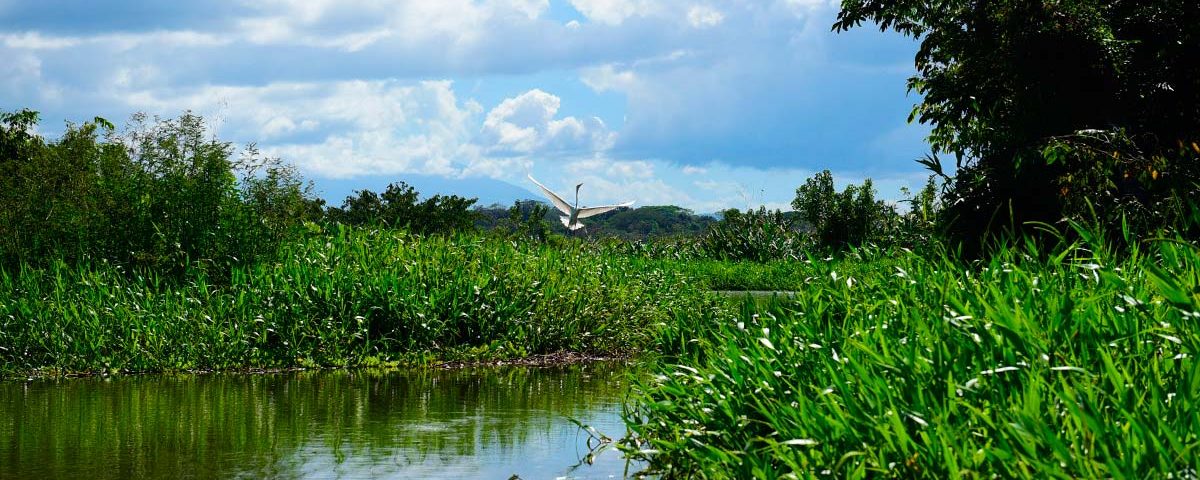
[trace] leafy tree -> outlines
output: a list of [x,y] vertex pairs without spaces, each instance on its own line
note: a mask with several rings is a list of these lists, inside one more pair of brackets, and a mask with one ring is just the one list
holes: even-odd
[[798,188],[792,206],[811,227],[818,247],[838,249],[884,238],[895,221],[897,215],[894,209],[874,197],[875,191],[869,178],[860,186],[851,184],[841,193],[836,192],[831,173],[827,169],[811,178]]
[[549,207],[540,201],[516,201],[507,211],[507,217],[503,218],[496,224],[495,229],[505,236],[528,239],[540,242],[546,241],[552,234],[551,225],[546,219],[550,212]]
[[468,230],[473,228],[477,215],[471,208],[478,199],[455,196],[435,195],[419,202],[419,193],[412,187],[403,182],[397,182],[389,185],[381,195],[369,190],[355,191],[356,195],[348,196],[340,208],[330,209],[329,219],[349,225],[377,226],[391,228],[405,228],[417,233],[428,234]]
[[233,146],[207,136],[202,118],[186,112],[177,119],[150,119],[137,114],[123,133],[101,117],[79,125],[70,124],[61,138],[49,142],[32,133],[38,119],[35,112],[24,110],[14,113],[0,113],[0,262],[4,266],[52,261],[105,260],[168,273],[190,268],[224,267],[272,254],[280,241],[299,232],[298,227],[320,208],[297,172],[277,159],[260,159],[252,146],[240,162],[232,162]]
[[909,117],[934,126],[929,139],[933,154],[921,162],[950,180],[938,155],[954,155],[956,170],[946,192],[949,231],[964,240],[1021,225],[1025,221],[1055,221],[1064,216],[1080,217],[1083,204],[1096,200],[1110,211],[1129,202],[1143,207],[1117,213],[1142,214],[1147,222],[1168,225],[1182,221],[1181,210],[1163,211],[1160,206],[1195,200],[1200,170],[1200,149],[1183,148],[1200,139],[1200,5],[1192,0],[844,0],[834,30],[844,31],[869,21],[921,41],[909,87],[923,97]]

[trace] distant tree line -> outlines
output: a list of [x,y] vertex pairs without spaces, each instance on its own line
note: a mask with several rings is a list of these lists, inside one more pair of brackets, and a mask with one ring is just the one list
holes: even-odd
[[[339,225],[354,227],[405,229],[418,234],[441,234],[482,229],[506,236],[541,241],[565,233],[557,223],[558,213],[539,201],[520,201],[509,207],[477,207],[475,198],[435,195],[424,198],[411,186],[399,180],[380,192],[357,190],[338,206],[326,206],[294,166],[264,155],[252,144],[240,149],[210,136],[202,118],[189,112],[177,118],[151,118],[138,113],[121,129],[101,117],[81,124],[69,124],[59,139],[47,140],[36,133],[38,113],[28,110],[0,113],[0,268],[57,261],[104,261],[135,269],[178,273],[199,267],[217,276],[231,265],[268,259],[283,241]],[[677,207],[660,206],[619,210],[589,220],[589,235],[636,239],[673,235],[697,235],[714,220]]]

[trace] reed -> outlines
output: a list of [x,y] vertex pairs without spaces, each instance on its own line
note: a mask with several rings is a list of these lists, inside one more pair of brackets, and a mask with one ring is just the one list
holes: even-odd
[[234,268],[227,281],[213,282],[199,270],[173,280],[127,272],[105,264],[71,266],[61,263],[0,274],[0,369],[10,375],[44,372],[153,371],[311,366],[372,365],[389,362],[506,358],[565,351],[625,356],[650,347],[655,329],[705,299],[700,286],[684,281],[682,275],[633,258],[602,254],[575,242],[553,246],[523,242],[510,242],[482,236],[422,237],[395,231],[343,230],[283,246],[278,261]]
[[1003,248],[987,261],[962,262],[945,252],[919,255],[901,250],[859,249],[847,257],[803,263],[803,286],[796,297],[695,311],[667,334],[666,344],[679,346],[677,354],[658,363],[654,373],[636,384],[625,415],[633,434],[624,447],[666,478],[817,478],[1194,478],[1200,451],[1200,289],[1200,249],[1175,241],[1148,241],[1117,252],[1083,241],[1045,251],[1030,243]]

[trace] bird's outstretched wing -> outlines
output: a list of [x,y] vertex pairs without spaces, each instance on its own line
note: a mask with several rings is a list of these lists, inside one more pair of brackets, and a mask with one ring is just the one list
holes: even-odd
[[529,179],[539,187],[550,200],[555,207],[563,213],[569,215],[571,214],[571,206],[560,197],[539,182],[530,175],[527,175]]
[[634,201],[629,201],[621,204],[602,206],[580,208],[577,217],[581,219],[593,216],[619,208],[632,206]]

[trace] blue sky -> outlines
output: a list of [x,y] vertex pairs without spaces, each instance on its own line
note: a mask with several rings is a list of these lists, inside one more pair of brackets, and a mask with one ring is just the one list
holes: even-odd
[[756,206],[787,207],[797,186],[818,170],[829,169],[841,183],[872,177],[885,197],[897,199],[900,186],[919,187],[926,175],[913,160],[923,155],[927,128],[904,121],[916,99],[904,90],[917,46],[912,40],[867,27],[843,34],[830,33],[838,2],[827,0],[415,0],[115,1],[109,2],[0,0],[0,80],[0,109],[32,108],[43,112],[42,132],[53,137],[64,123],[101,115],[119,124],[135,111],[170,117],[189,109],[207,117],[216,136],[239,143],[255,141],[261,150],[294,163],[319,184],[371,184],[412,175],[499,180],[526,187],[529,172],[554,189],[584,181],[587,204],[634,199],[641,205],[676,204],[702,212]]

